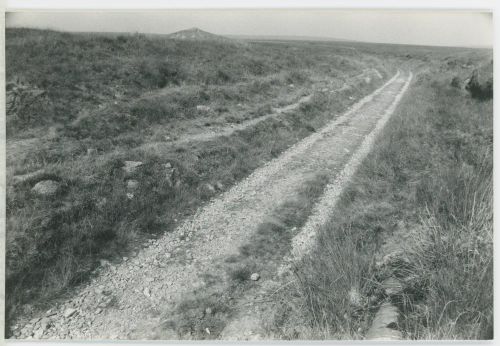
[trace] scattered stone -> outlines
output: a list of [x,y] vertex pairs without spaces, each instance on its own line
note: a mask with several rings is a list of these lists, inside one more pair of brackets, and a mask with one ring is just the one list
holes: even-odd
[[211,193],[215,193],[216,191],[215,187],[212,185],[208,183],[204,185],[206,186],[205,187],[207,191]]
[[130,199],[130,200],[134,198],[134,194],[132,193],[126,193],[127,198]]
[[44,180],[39,182],[32,188],[32,192],[33,192],[41,196],[51,196],[55,195],[58,191],[60,187],[59,183],[53,180]]
[[143,292],[145,296],[149,297],[151,296],[151,292],[150,288],[146,287],[147,288],[144,288]]
[[128,261],[128,257],[124,257],[122,258],[124,262],[127,262]]
[[365,338],[367,340],[401,340],[402,336],[401,332],[393,328],[393,326],[397,326],[398,322],[398,308],[390,303],[385,303],[381,305],[372,322],[372,325],[367,332]]
[[210,111],[211,108],[209,106],[203,105],[197,105],[196,108],[199,111],[206,112]]
[[138,188],[139,184],[139,182],[138,181],[133,179],[129,179],[128,181],[127,179],[127,189],[132,190],[134,190]]
[[172,167],[171,163],[167,163],[163,165],[165,169],[166,178],[169,184],[169,186],[172,186],[173,184],[175,170],[176,169]]
[[96,207],[99,209],[100,209],[104,208],[107,203],[107,199],[104,197],[100,198],[96,203]]
[[68,318],[74,315],[77,311],[77,310],[73,308],[69,308],[64,311],[64,317],[67,318]]
[[403,285],[400,283],[401,282],[393,277],[390,277],[383,282],[382,285],[385,291],[386,295],[391,296],[397,295],[402,293],[403,291]]
[[395,251],[393,252],[388,254],[383,257],[382,260],[376,262],[376,266],[379,268],[386,267],[397,267],[406,266],[410,264],[410,261],[406,255],[401,251]]
[[37,323],[37,322],[41,320],[41,318],[39,317],[35,317],[37,318],[34,318],[30,320],[30,324],[34,324],[33,325]]
[[224,189],[224,185],[219,181],[217,181],[215,185],[215,186],[218,190],[222,190]]
[[87,155],[89,156],[96,155],[97,153],[97,149],[93,148],[88,148],[87,151]]
[[205,310],[205,314],[208,315],[212,315],[213,311],[210,307],[207,307]]
[[33,337],[35,339],[41,339],[44,333],[44,330],[41,328],[38,329],[34,332]]
[[95,314],[99,314],[103,311],[102,310],[101,308],[97,308],[95,312]]
[[110,264],[110,262],[109,261],[104,259],[100,259],[99,262],[101,267],[102,265],[102,267],[109,266]]
[[137,161],[125,161],[124,164],[123,169],[126,173],[131,174],[137,171],[138,168],[142,165],[143,165],[143,162]]
[[252,281],[256,281],[260,279],[260,275],[257,273],[253,273],[250,278]]
[[363,301],[362,296],[357,288],[353,287],[349,292],[349,301],[351,305],[352,306],[358,308],[362,307],[363,303]]
[[51,325],[51,323],[50,319],[46,318],[45,318],[40,321],[40,325],[43,331],[47,330]]

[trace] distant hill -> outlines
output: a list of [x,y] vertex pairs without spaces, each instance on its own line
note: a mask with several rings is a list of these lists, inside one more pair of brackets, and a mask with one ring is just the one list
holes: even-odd
[[175,39],[185,40],[202,41],[232,41],[231,39],[226,37],[210,33],[202,30],[198,28],[192,28],[183,30],[167,35],[168,38]]

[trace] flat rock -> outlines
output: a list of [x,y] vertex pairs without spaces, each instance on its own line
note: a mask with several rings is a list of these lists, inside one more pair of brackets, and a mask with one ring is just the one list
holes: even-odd
[[127,183],[127,189],[132,190],[134,190],[138,188],[139,186],[139,181],[132,179],[128,179],[126,183]]
[[402,340],[402,335],[400,331],[396,329],[398,321],[398,309],[393,305],[389,303],[383,303],[376,314],[371,326],[366,335],[366,340]]
[[256,281],[260,279],[260,275],[257,273],[253,273],[250,277],[250,278],[252,281]]
[[32,192],[36,193],[37,195],[44,196],[51,196],[55,195],[58,191],[60,187],[59,183],[53,180],[43,180],[34,185],[33,189],[32,187]]
[[206,112],[210,111],[210,107],[205,105],[197,105],[196,108],[198,111]]
[[77,311],[77,310],[73,308],[69,308],[64,311],[64,317],[68,318],[74,315]]
[[143,165],[143,162],[137,161],[124,161],[124,164],[123,169],[126,173],[131,174],[137,171],[138,168]]
[[403,286],[400,281],[394,278],[395,277],[390,277],[383,282],[382,285],[385,291],[386,295],[391,296],[397,295],[402,293],[403,291]]
[[36,330],[33,335],[33,338],[37,339],[41,339],[44,334],[44,329],[40,328]]

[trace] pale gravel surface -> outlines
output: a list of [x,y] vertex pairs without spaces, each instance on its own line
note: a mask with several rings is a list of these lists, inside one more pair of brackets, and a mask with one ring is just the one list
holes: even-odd
[[107,266],[98,277],[80,288],[73,298],[61,303],[49,313],[41,315],[29,321],[19,321],[16,338],[87,339],[150,339],[158,337],[167,337],[160,327],[161,317],[167,315],[185,295],[205,285],[203,274],[219,275],[224,280],[228,280],[223,273],[218,273],[216,264],[238,252],[238,248],[255,232],[261,220],[272,212],[279,203],[295,196],[302,182],[319,171],[339,172],[365,136],[373,130],[380,116],[389,107],[404,81],[398,74],[382,87],[363,99],[320,131],[311,135],[290,148],[280,156],[255,171],[248,177],[198,211],[193,217],[187,220],[174,231],[153,242],[133,258],[116,265]]
[[397,94],[389,91],[385,92],[386,95],[394,97],[392,104],[386,109],[385,113],[381,116],[372,132],[366,136],[358,149],[352,156],[350,160],[344,168],[327,187],[323,196],[316,206],[311,216],[306,223],[299,234],[295,236],[292,242],[292,260],[298,260],[308,253],[313,247],[315,243],[316,231],[322,227],[330,218],[345,186],[354,174],[361,163],[370,151],[376,138],[384,127],[398,104],[401,98],[406,91],[412,79],[411,72],[401,90],[396,90]]
[[[306,223],[292,241],[292,250],[290,255],[285,258],[281,267],[277,269],[276,279],[267,284],[272,290],[260,289],[255,289],[247,294],[246,298],[250,303],[256,294],[262,300],[266,302],[262,304],[252,304],[252,310],[242,310],[236,318],[228,324],[222,333],[221,338],[235,340],[254,340],[275,338],[280,336],[270,334],[266,329],[266,325],[273,314],[273,306],[266,299],[270,292],[280,288],[284,284],[279,282],[279,278],[289,273],[292,266],[299,261],[311,251],[316,243],[317,231],[329,221],[343,190],[356,171],[358,167],[370,151],[375,140],[389,119],[409,85],[412,78],[411,72],[408,76],[399,76],[399,71],[393,83],[394,89],[390,85],[382,90],[385,106],[382,113],[378,112],[379,108],[373,109],[375,101],[363,108],[356,109],[357,112],[366,112],[366,118],[360,121],[373,124],[371,132],[363,136],[359,128],[359,122],[352,121],[344,128],[344,134],[350,135],[353,142],[357,142],[358,146],[341,171],[331,171],[332,180],[327,186],[323,195],[316,205]],[[370,338],[395,338],[398,333],[381,325],[388,320],[392,320],[388,324],[394,319],[394,307],[390,304],[386,304],[379,311],[376,317],[375,324],[370,333]]]

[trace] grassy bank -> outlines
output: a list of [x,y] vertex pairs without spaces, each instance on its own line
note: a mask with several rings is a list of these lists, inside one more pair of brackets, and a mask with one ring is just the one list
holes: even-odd
[[[276,328],[287,338],[362,338],[370,324],[370,320],[382,300],[386,298],[380,283],[389,276],[397,276],[403,283],[403,291],[393,298],[402,313],[398,327],[408,339],[483,339],[492,337],[493,310],[492,143],[492,100],[478,98],[453,81],[454,77],[463,82],[472,72],[460,67],[454,59],[432,57],[434,62],[419,72],[386,129],[344,193],[334,216],[322,230],[316,251],[298,267],[296,285],[281,297],[282,309]],[[469,58],[484,76],[491,75],[490,58],[484,59],[482,53],[467,52]],[[393,255],[386,264],[381,264],[388,253]]]

